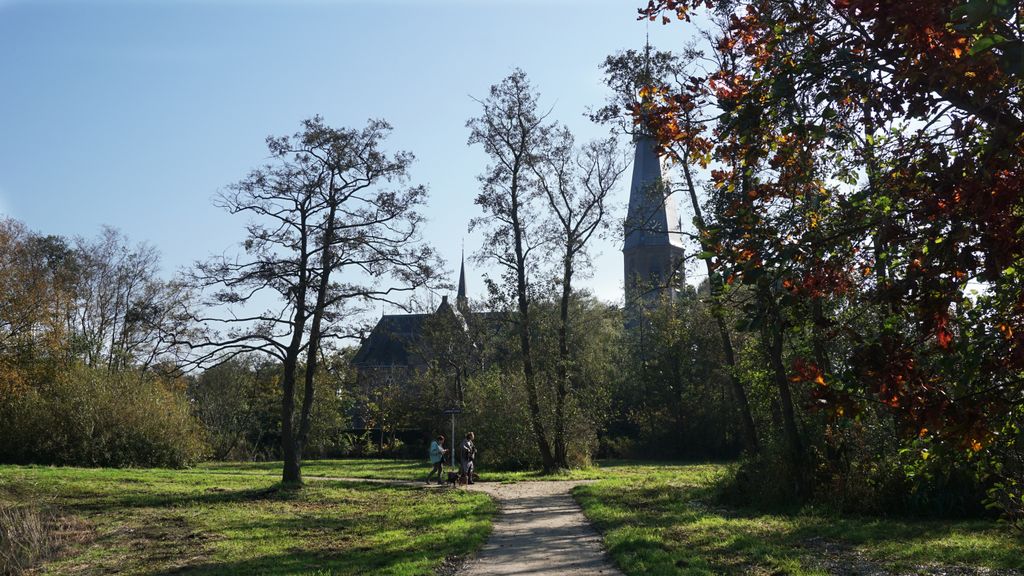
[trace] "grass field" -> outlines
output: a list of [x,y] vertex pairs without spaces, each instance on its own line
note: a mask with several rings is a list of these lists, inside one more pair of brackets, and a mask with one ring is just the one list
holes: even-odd
[[[303,464],[303,474],[305,478],[322,477],[379,479],[423,480],[432,467],[424,460],[360,459],[326,460],[308,461]],[[639,463],[615,460],[606,460],[593,467],[568,471],[554,475],[543,475],[538,471],[503,471],[484,468],[478,470],[482,481],[499,482],[538,481],[543,480],[599,480],[638,474],[672,464],[651,462]],[[282,466],[281,462],[260,462],[256,463],[208,463],[195,468],[194,473],[256,474],[280,477]]]
[[63,549],[58,560],[44,564],[41,574],[165,574],[181,572],[192,574],[382,574],[405,575],[434,573],[450,558],[468,555],[484,543],[496,508],[487,496],[464,491],[419,489],[323,481],[311,482],[301,491],[282,489],[271,475],[231,474],[223,467],[217,475],[198,470],[119,470],[0,466],[0,505],[28,506],[55,512],[61,524]]
[[[425,462],[382,460],[327,460],[306,462],[303,467],[308,486],[299,492],[279,487],[280,463],[210,463],[191,470],[119,470],[0,466],[0,506],[18,506],[54,512],[62,529],[60,558],[44,565],[40,574],[318,574],[444,574],[452,558],[465,557],[480,547],[489,532],[495,506],[485,495],[459,490],[438,490],[321,480],[314,477],[422,480],[429,468]],[[787,515],[723,508],[714,505],[714,485],[727,471],[727,465],[603,462],[594,468],[570,472],[559,478],[596,480],[575,489],[575,496],[603,536],[610,554],[627,575],[656,575],[883,573],[887,570],[940,574],[936,567],[961,566],[1024,570],[1024,541],[1007,528],[990,521],[927,521],[839,517],[807,510]],[[483,472],[483,480],[511,482],[542,479],[536,472]]]
[[972,572],[945,571],[943,567],[980,567],[1024,570],[1024,539],[992,521],[911,520],[839,517],[806,510],[789,515],[720,508],[713,504],[714,482],[726,472],[725,466],[724,465],[617,466],[613,477],[576,488],[574,494],[587,515],[604,536],[605,544],[615,561],[627,575],[789,574],[793,575],[902,573],[959,574]]

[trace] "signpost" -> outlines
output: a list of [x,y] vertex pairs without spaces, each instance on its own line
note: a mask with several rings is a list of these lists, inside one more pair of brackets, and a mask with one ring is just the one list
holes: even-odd
[[464,411],[460,408],[448,408],[443,411],[443,415],[451,415],[451,424],[452,428],[451,435],[451,466],[454,470],[455,464],[455,446],[456,442],[455,435],[455,418],[457,414],[460,414]]

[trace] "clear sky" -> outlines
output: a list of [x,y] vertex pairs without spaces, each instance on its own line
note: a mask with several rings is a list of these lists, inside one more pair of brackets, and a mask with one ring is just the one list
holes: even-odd
[[[467,223],[479,211],[472,201],[486,160],[481,150],[467,147],[465,121],[479,111],[474,101],[517,66],[525,69],[558,120],[572,127],[581,141],[607,133],[582,117],[586,108],[600,106],[607,95],[597,66],[610,52],[643,46],[647,24],[634,18],[641,0],[427,1],[169,1],[0,1],[0,211],[43,233],[92,236],[106,223],[161,249],[166,275],[212,253],[233,252],[243,235],[244,218],[227,215],[211,205],[213,194],[265,160],[264,137],[295,132],[301,119],[320,113],[333,126],[362,126],[371,116],[387,119],[395,128],[388,147],[414,152],[413,181],[430,186],[427,237],[456,272],[462,239],[469,254],[478,247],[478,239],[466,233]],[[593,276],[585,284],[606,301],[621,300],[622,268],[619,239],[598,244]],[[684,27],[650,24],[651,41],[661,49],[678,48],[684,43]],[[470,297],[483,295],[479,267],[468,266]],[[625,205],[629,178],[621,184],[615,200]]]

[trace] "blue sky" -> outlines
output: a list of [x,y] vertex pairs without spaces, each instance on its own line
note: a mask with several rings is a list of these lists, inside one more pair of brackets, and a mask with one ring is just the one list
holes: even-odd
[[[476,249],[479,240],[465,231],[469,220],[479,212],[472,202],[486,158],[480,150],[466,147],[465,120],[479,112],[470,95],[481,97],[517,65],[527,72],[558,120],[572,127],[581,141],[606,134],[582,116],[587,107],[600,105],[607,95],[597,66],[608,53],[643,46],[647,24],[634,19],[641,0],[515,1],[284,1],[0,2],[0,211],[43,233],[92,236],[106,223],[161,249],[166,275],[212,253],[233,252],[242,235],[245,220],[225,214],[210,204],[214,194],[265,160],[264,137],[295,132],[301,119],[320,113],[333,126],[361,126],[370,117],[386,118],[395,128],[388,147],[414,152],[413,182],[428,184],[431,194],[426,235],[455,270],[463,238],[468,252]],[[621,299],[622,269],[619,240],[600,243],[592,277],[584,282],[602,299]],[[686,38],[683,26],[650,25],[652,43],[662,48],[679,48]],[[471,296],[483,295],[477,266],[468,278]],[[626,204],[628,181],[617,193],[618,203]]]

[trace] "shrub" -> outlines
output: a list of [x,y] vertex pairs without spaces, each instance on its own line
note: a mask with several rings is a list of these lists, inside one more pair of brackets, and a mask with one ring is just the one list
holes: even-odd
[[[478,375],[467,382],[466,396],[468,409],[459,427],[463,430],[474,430],[479,453],[477,465],[494,469],[521,469],[540,466],[540,457],[527,412],[524,388],[520,381],[521,375],[517,373],[504,373],[496,368]],[[455,440],[461,440],[461,431]]]
[[153,375],[134,371],[113,372],[78,366],[0,403],[0,459],[20,463],[121,467],[130,466],[182,467],[196,463],[209,454],[201,426],[193,416],[182,392]]

